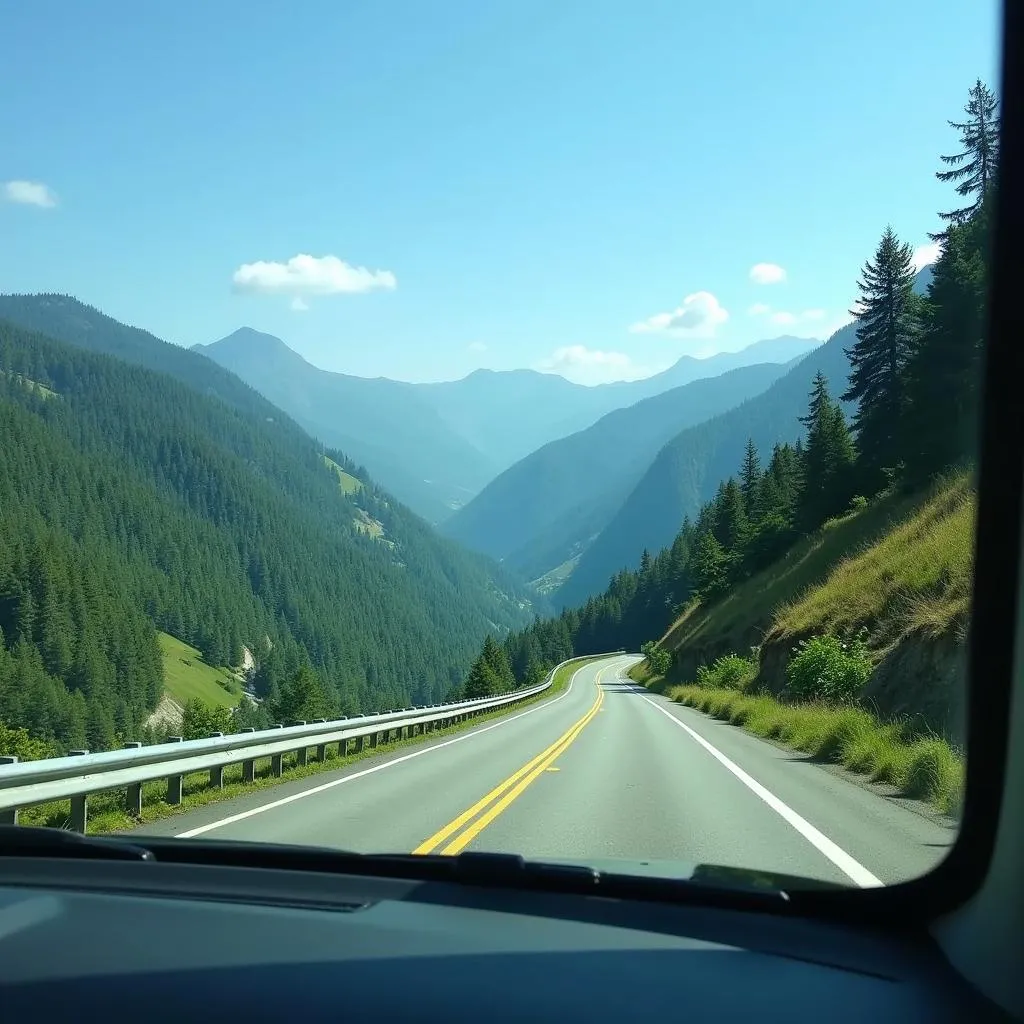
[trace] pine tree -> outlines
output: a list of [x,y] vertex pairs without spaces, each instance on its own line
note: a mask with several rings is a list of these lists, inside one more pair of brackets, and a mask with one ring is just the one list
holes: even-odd
[[854,347],[846,352],[851,364],[849,387],[842,397],[844,401],[856,400],[858,404],[855,423],[863,482],[866,489],[875,490],[884,483],[886,470],[895,468],[900,454],[899,432],[904,403],[904,371],[915,337],[920,304],[912,290],[913,274],[911,247],[900,242],[892,228],[887,227],[877,248],[874,259],[866,261],[858,286],[861,292],[858,309],[851,311],[859,320]]
[[463,688],[466,699],[476,699],[491,696],[500,692],[500,681],[482,653],[472,665]]
[[485,638],[482,648],[481,657],[492,673],[497,686],[495,693],[509,690],[515,688],[515,679],[507,652],[504,647],[496,642],[490,634]]
[[952,226],[947,230],[923,307],[922,328],[906,370],[907,410],[903,435],[905,471],[911,483],[922,483],[931,475],[976,452],[988,273],[988,230],[992,195],[966,224]]
[[289,724],[295,721],[310,721],[320,718],[331,719],[337,716],[337,703],[318,674],[308,665],[302,665],[281,687],[280,698],[273,711],[277,721],[283,724]]
[[[961,123],[950,121],[949,125],[959,132],[963,150],[959,153],[939,157],[949,169],[936,172],[936,177],[942,182],[957,182],[956,192],[963,197],[974,199],[968,206],[939,215],[952,226],[964,224],[979,210],[996,178],[998,166],[1000,122],[997,97],[979,78],[969,92],[969,99],[964,108],[969,120]],[[944,237],[945,232],[931,235],[934,241]]]
[[735,552],[741,548],[747,534],[747,518],[741,489],[734,478],[729,478],[720,488],[717,500],[715,537],[727,552]]
[[710,532],[705,532],[698,539],[693,553],[691,570],[697,594],[703,600],[712,600],[727,588],[729,562],[728,555],[714,535]]
[[745,510],[748,518],[754,518],[758,509],[758,489],[761,478],[760,463],[757,450],[752,438],[748,438],[740,473],[740,484]]
[[855,457],[852,441],[841,407],[830,398],[827,378],[819,371],[813,382],[807,414],[799,420],[807,429],[806,443],[803,449],[803,485],[800,495],[799,525],[802,530],[810,531],[844,508],[852,495],[851,472]]

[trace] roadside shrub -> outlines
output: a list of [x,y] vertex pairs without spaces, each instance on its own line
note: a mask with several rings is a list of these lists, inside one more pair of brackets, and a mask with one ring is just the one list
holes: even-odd
[[59,751],[56,744],[48,741],[32,737],[26,729],[18,727],[9,727],[0,721],[0,755],[15,756],[21,761],[30,761],[59,756]]
[[787,697],[805,701],[819,701],[829,704],[842,704],[851,702],[859,695],[871,672],[872,666],[866,644],[866,630],[849,639],[842,639],[832,634],[824,634],[801,641],[787,667]]
[[758,667],[756,661],[750,658],[744,658],[738,655],[731,654],[718,658],[711,666],[703,665],[698,668],[696,684],[706,689],[717,688],[743,690],[751,683],[756,676]]
[[656,641],[645,641],[641,646],[641,651],[645,656],[653,672],[657,675],[663,676],[668,672],[671,665],[671,653],[665,649]]

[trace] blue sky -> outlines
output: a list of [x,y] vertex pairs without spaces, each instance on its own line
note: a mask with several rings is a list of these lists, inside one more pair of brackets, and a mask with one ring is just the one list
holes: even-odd
[[478,366],[551,368],[585,383],[645,375],[685,354],[704,355],[785,333],[823,337],[846,317],[859,268],[888,222],[913,245],[923,243],[952,197],[932,173],[957,141],[945,121],[957,118],[976,76],[998,86],[998,5],[988,0],[893,0],[691,3],[686,0],[451,0],[390,2],[184,0],[174,3],[33,0],[0,13],[5,54],[0,83],[0,291],[64,291],[177,344],[210,342],[245,324],[278,335],[312,362],[333,370],[417,380],[458,378]]

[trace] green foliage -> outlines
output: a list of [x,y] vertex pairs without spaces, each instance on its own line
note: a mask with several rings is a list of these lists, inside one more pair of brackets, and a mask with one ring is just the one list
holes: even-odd
[[60,752],[53,743],[33,737],[25,728],[10,728],[0,721],[0,755],[17,757],[19,761],[32,761],[57,756]]
[[215,733],[227,734],[235,731],[232,727],[232,717],[229,710],[223,707],[212,707],[197,699],[188,700],[184,707],[181,734],[185,740],[206,738]]
[[313,721],[320,718],[329,719],[339,717],[338,699],[330,692],[321,677],[308,665],[301,665],[281,687],[279,697],[274,701],[270,711],[278,723],[289,725],[299,721]]
[[[514,689],[517,684],[508,650],[488,635],[485,639],[481,652],[471,668],[463,688],[465,699],[474,699],[497,695]],[[536,672],[537,662],[532,662],[532,669]],[[528,672],[523,679],[524,684],[529,678]]]
[[732,653],[719,658],[709,666],[704,664],[697,669],[696,685],[705,688],[712,688],[744,690],[756,679],[758,668],[757,662],[751,658],[745,658]]
[[641,645],[641,651],[645,656],[652,672],[657,675],[663,676],[667,674],[671,665],[671,653],[664,649],[657,641],[647,641]]
[[872,670],[872,664],[867,647],[867,631],[863,628],[859,633],[845,640],[833,634],[826,634],[802,640],[794,650],[794,655],[787,665],[787,695],[794,699],[819,701],[829,704],[843,704],[852,702],[858,697]]

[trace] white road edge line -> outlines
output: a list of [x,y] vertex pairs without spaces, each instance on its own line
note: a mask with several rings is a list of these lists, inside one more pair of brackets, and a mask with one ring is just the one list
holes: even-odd
[[641,694],[644,700],[683,730],[788,823],[825,857],[860,887],[882,887],[884,883],[850,855],[736,764],[690,727],[645,694]]
[[588,664],[580,667],[574,672],[564,693],[552,700],[492,724],[440,743],[426,747],[363,770],[280,799],[177,834],[175,838],[192,838],[205,833],[345,784],[424,755],[480,735],[555,704],[570,694],[576,677],[584,669],[592,666]]

